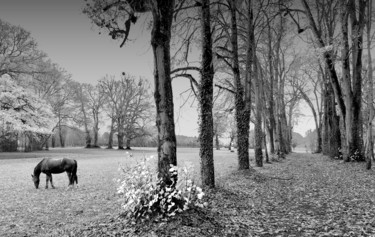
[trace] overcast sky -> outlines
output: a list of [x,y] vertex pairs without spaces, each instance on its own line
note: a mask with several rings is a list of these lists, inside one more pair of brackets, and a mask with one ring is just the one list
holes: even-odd
[[[71,74],[73,79],[80,82],[95,83],[107,74],[119,76],[123,71],[133,75],[147,77],[153,86],[153,58],[150,43],[150,32],[143,24],[139,24],[132,28],[130,36],[131,41],[119,48],[120,42],[112,40],[106,33],[99,35],[98,29],[92,26],[89,19],[81,12],[85,3],[84,0],[0,0],[0,18],[14,25],[18,25],[31,32],[32,36],[38,43],[40,49],[47,53],[51,60],[67,70]],[[197,109],[189,103],[180,108],[184,101],[179,94],[189,88],[189,83],[184,79],[176,79],[173,84],[175,107],[176,133],[179,135],[198,136]],[[314,127],[313,117],[306,117],[293,129],[304,136],[306,130]]]
[[[122,71],[135,75],[145,77],[150,81],[153,89],[153,58],[150,43],[150,32],[141,22],[131,29],[130,41],[120,48],[120,42],[112,40],[104,31],[100,36],[98,29],[93,26],[87,16],[81,12],[84,5],[84,0],[0,0],[0,18],[14,25],[18,25],[31,32],[32,37],[36,40],[40,49],[47,53],[51,60],[67,70],[71,74],[73,79],[80,82],[95,83],[107,74],[119,76]],[[175,102],[176,133],[180,135],[198,136],[196,107],[191,107],[189,103],[180,108],[183,103],[180,94],[190,86],[184,78],[173,82]]]

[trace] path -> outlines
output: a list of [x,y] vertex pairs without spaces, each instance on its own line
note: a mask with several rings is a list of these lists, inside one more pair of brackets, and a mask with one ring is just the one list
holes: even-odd
[[[303,154],[294,153],[281,162],[276,162],[272,164],[268,164],[263,168],[257,168],[258,174],[254,175],[250,172],[239,172],[222,182],[221,187],[233,194],[225,198],[219,198],[218,202],[224,201],[224,204],[216,203],[218,207],[223,207],[223,220],[227,219],[238,224],[237,234],[242,235],[249,234],[255,236],[375,236],[375,180],[374,171],[365,171],[363,163],[345,163],[319,155]],[[289,180],[276,179],[272,177],[293,178]],[[213,211],[222,212],[218,208]],[[216,195],[223,196],[219,191]]]

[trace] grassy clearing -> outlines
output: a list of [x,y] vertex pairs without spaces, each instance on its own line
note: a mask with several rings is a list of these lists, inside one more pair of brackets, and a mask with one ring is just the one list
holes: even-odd
[[[78,161],[79,189],[65,190],[68,181],[65,175],[55,175],[54,180],[57,190],[35,190],[30,179],[30,173],[40,158],[48,153],[42,153],[37,159],[0,160],[0,183],[2,188],[0,212],[3,214],[0,220],[0,233],[6,233],[0,236],[140,236],[375,236],[375,188],[374,171],[365,171],[363,163],[344,163],[318,155],[294,153],[283,160],[253,170],[240,172],[236,171],[236,154],[225,151],[215,152],[215,162],[218,188],[207,192],[208,209],[202,210],[192,210],[165,223],[153,223],[131,226],[122,219],[117,217],[119,212],[119,202],[115,194],[116,186],[113,180],[116,176],[119,162],[130,164],[142,158],[143,154],[156,154],[153,150],[135,150],[133,158],[125,158],[123,151],[92,150],[77,149],[79,150],[64,150],[66,156],[75,157]],[[179,165],[189,161],[197,167],[195,176],[199,177],[199,158],[197,149],[179,149]],[[51,156],[61,156],[62,150],[48,152]]]
[[[71,149],[53,149],[47,151],[28,153],[0,153],[0,197],[1,201],[0,210],[0,236],[60,236],[61,232],[93,222],[107,219],[115,213],[119,213],[119,202],[116,194],[116,185],[114,181],[118,175],[119,163],[130,165],[146,156],[156,155],[155,149],[146,149],[136,148],[131,151],[133,157],[126,156],[126,151],[99,149],[89,149],[73,148]],[[67,190],[68,179],[66,174],[53,175],[53,179],[56,189],[45,190],[45,175],[41,173],[41,182],[39,191],[35,189],[31,180],[31,174],[35,166],[44,157],[69,157],[78,160],[78,176],[79,188]],[[223,176],[231,171],[235,170],[236,164],[235,154],[226,151],[215,152],[217,171],[218,177]],[[196,167],[196,173],[191,175],[199,178],[199,162],[198,149],[178,148],[179,166],[189,162]]]

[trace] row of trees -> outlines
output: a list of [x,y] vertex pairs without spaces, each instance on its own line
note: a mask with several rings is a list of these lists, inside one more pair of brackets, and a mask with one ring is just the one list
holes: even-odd
[[[249,138],[250,122],[255,124],[255,158],[257,167],[263,165],[263,148],[266,162],[268,158],[267,141],[269,145],[269,152],[282,157],[291,151],[293,126],[298,115],[298,105],[301,100],[305,100],[313,112],[316,123],[318,150],[335,157],[341,151],[345,160],[367,158],[367,168],[371,167],[372,145],[371,124],[373,117],[371,51],[371,0],[316,1],[313,5],[304,0],[284,1],[277,0],[261,1],[251,0],[243,1],[229,0],[223,1],[157,0],[125,1],[107,0],[88,0],[84,11],[94,24],[108,31],[112,39],[122,39],[121,46],[126,42],[131,28],[142,14],[152,14],[151,43],[154,55],[154,96],[156,108],[156,121],[160,178],[169,183],[169,164],[177,165],[173,102],[172,79],[187,78],[191,83],[191,89],[199,104],[199,132],[202,184],[209,187],[214,187],[213,138],[219,132],[215,130],[215,115],[234,112],[238,152],[238,169],[249,169]],[[111,86],[112,78],[106,77],[96,85],[92,97],[85,85],[75,85],[72,90],[76,99],[76,110],[68,109],[68,113],[57,113],[58,125],[73,111],[81,115],[74,119],[82,124],[86,132],[86,145],[91,144],[89,128],[89,114],[93,113],[93,132],[97,131],[98,112],[100,108],[98,101],[103,96],[111,123],[111,131],[116,131],[120,141],[131,136],[128,127],[136,131],[131,122],[131,114],[140,107],[152,112],[151,106],[122,101],[116,97],[117,89],[138,97],[129,88],[140,88],[147,83],[143,80],[132,80],[125,73],[116,85]],[[365,26],[367,26],[368,67],[365,71],[363,67],[363,53]],[[368,121],[367,125],[366,156],[363,147],[363,121]],[[192,47],[201,48],[201,57],[198,62],[190,52]],[[137,121],[143,121],[152,115],[140,116]],[[369,86],[364,97],[362,90],[365,86]],[[69,95],[62,103],[69,103]],[[90,98],[95,98],[95,102],[90,103]],[[66,80],[67,85],[75,84]]]
[[[120,149],[129,148],[132,140],[139,137],[150,135],[151,129],[148,124],[153,117],[153,107],[150,99],[150,87],[147,80],[123,73],[119,78],[112,76],[105,76],[95,85],[76,82],[72,79],[70,74],[47,58],[46,54],[37,49],[37,44],[30,34],[22,28],[0,20],[0,121],[2,125],[0,129],[0,137],[1,151],[16,151],[20,145],[27,151],[41,149],[51,144],[54,148],[58,139],[61,147],[65,147],[66,129],[81,130],[85,132],[86,147],[98,147],[98,134],[100,126],[109,126],[108,148],[112,148],[113,136],[117,134],[118,145]],[[108,117],[110,124],[104,122]]]
[[[251,0],[243,1],[228,0],[224,1],[154,0],[133,1],[129,0],[121,1],[108,0],[104,1],[90,0],[84,11],[94,24],[103,29],[107,30],[112,39],[122,39],[121,48],[126,41],[132,26],[142,14],[152,13],[152,27],[151,44],[153,49],[155,68],[154,72],[157,127],[159,136],[158,151],[160,176],[167,182],[169,164],[177,165],[173,113],[172,78],[186,77],[191,83],[191,88],[198,101],[200,110],[200,140],[201,172],[203,184],[210,187],[214,186],[213,157],[212,153],[214,132],[213,111],[214,86],[221,91],[227,106],[226,111],[235,111],[239,169],[249,169],[249,125],[251,120],[255,125],[255,158],[257,166],[263,166],[263,151],[267,134],[270,152],[282,156],[291,151],[292,132],[300,100],[304,99],[313,110],[322,149],[326,154],[335,155],[340,150],[347,161],[357,153],[362,154],[362,121],[363,110],[362,102],[363,72],[362,68],[364,27],[368,24],[368,35],[370,35],[371,1],[362,0],[332,1],[316,1],[312,5],[305,0],[285,1],[276,0],[262,1]],[[196,44],[201,50],[201,60],[196,64],[190,50]],[[315,49],[313,58],[306,58],[307,50],[303,51],[302,47]],[[311,75],[306,71],[320,69]],[[298,37],[302,38],[306,43],[298,42]],[[369,83],[369,96],[373,88]],[[367,143],[372,144],[370,134]],[[311,93],[321,102],[315,101]],[[296,45],[302,49],[298,53]],[[373,119],[369,116],[369,126]],[[367,105],[372,105],[371,98]],[[372,81],[371,75],[368,81]]]

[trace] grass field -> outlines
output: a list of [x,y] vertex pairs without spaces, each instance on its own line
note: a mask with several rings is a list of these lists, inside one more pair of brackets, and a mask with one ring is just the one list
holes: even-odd
[[[375,170],[366,171],[363,163],[346,163],[317,154],[311,154],[303,152],[290,154],[285,159],[275,160],[261,168],[254,168],[244,171],[236,171],[237,165],[236,153],[231,153],[227,150],[215,151],[216,188],[212,190],[205,190],[208,207],[204,209],[191,209],[167,222],[155,222],[131,226],[122,218],[117,218],[120,210],[114,179],[118,176],[119,163],[131,165],[145,156],[157,154],[153,149],[133,149],[133,157],[126,156],[125,151],[110,150],[64,149],[53,149],[47,152],[27,153],[0,153],[0,236],[140,236],[177,236],[181,237],[200,236],[296,236],[375,236]],[[34,188],[30,175],[41,158],[46,156],[55,157],[71,157],[78,160],[79,189],[66,189],[68,180],[65,174],[54,175],[54,183],[57,188],[45,190],[41,182],[42,188],[38,190]],[[178,149],[178,161],[181,167],[186,161],[196,166],[195,178],[199,178],[199,164],[198,149]]]
[[[114,181],[118,175],[118,168],[120,163],[130,165],[146,156],[157,154],[154,148],[134,148],[131,152],[134,157],[129,157],[125,151],[100,149],[66,148],[64,149],[53,149],[46,151],[27,153],[0,153],[0,214],[0,236],[40,236],[59,235],[60,230],[81,225],[90,221],[103,219],[119,210],[119,203],[116,194],[116,185]],[[40,190],[36,190],[31,180],[31,175],[35,166],[44,157],[67,157],[76,159],[78,163],[78,176],[79,188],[66,190],[68,179],[65,173],[52,176],[56,189],[45,189],[45,175],[41,174]],[[225,150],[215,151],[216,176],[220,177],[236,169],[236,154]],[[196,177],[199,177],[199,150],[195,148],[178,148],[178,162],[180,166],[187,162],[193,164],[196,169]]]

